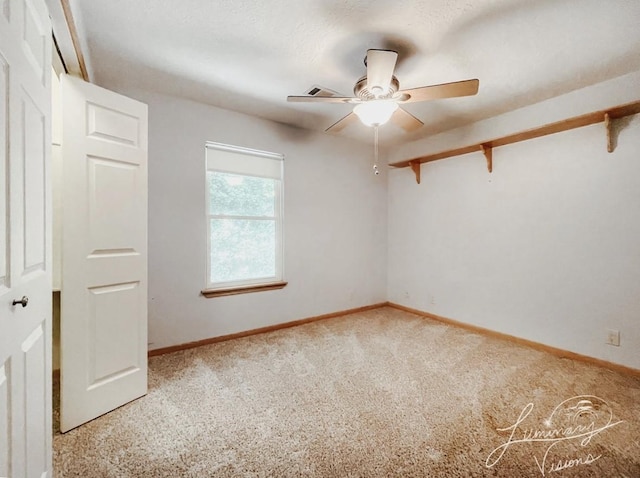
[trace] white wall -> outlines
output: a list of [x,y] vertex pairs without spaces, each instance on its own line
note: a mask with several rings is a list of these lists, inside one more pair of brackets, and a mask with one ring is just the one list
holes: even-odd
[[[544,344],[640,369],[640,118],[640,114],[617,123],[620,130],[616,152],[607,154],[604,126],[600,124],[493,149],[493,174],[488,174],[483,154],[475,153],[423,165],[421,185],[417,185],[409,168],[389,171],[388,199],[389,203],[388,299],[392,302]],[[553,121],[639,99],[640,72],[422,141],[410,144],[395,153],[397,160],[485,140]],[[621,347],[605,345],[607,328],[621,330]]]
[[[386,301],[386,177],[372,175],[371,147],[332,136],[315,133],[177,98],[132,90],[121,92],[149,104],[149,349],[154,349],[378,303]],[[199,295],[205,284],[206,247],[204,147],[206,140],[285,154],[285,279],[290,284],[281,290],[207,299]]]

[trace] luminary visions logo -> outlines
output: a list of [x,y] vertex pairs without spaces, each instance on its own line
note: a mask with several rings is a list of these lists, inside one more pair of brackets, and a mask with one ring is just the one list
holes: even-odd
[[496,467],[511,447],[532,446],[534,464],[543,476],[569,468],[589,465],[600,459],[603,455],[593,452],[592,442],[603,432],[623,422],[622,420],[615,420],[611,408],[605,400],[592,395],[578,395],[565,400],[555,407],[547,418],[538,423],[529,417],[534,409],[534,403],[529,403],[524,407],[516,421],[510,426],[496,430],[509,433],[509,438],[490,453],[485,462],[487,468]]

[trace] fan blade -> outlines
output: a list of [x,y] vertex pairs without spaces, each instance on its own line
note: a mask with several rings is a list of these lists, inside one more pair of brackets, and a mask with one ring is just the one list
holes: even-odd
[[479,86],[479,79],[472,79],[461,81],[422,87],[406,90],[402,90],[398,92],[399,97],[397,101],[401,103],[423,101],[437,99],[454,97],[469,96],[477,94]]
[[371,49],[367,51],[367,87],[376,97],[387,94],[391,81],[397,59],[398,53],[390,50],[381,50]]
[[293,102],[306,102],[329,103],[356,103],[361,101],[357,98],[353,97],[335,97],[313,96],[308,95],[306,96],[288,96],[286,101]]
[[350,113],[345,116],[329,127],[324,131],[327,132],[336,133],[342,131],[346,127],[358,121],[358,117],[354,113]]
[[423,126],[424,123],[420,120],[404,109],[400,107],[393,113],[391,117],[391,121],[403,129],[407,132],[411,132],[416,130]]

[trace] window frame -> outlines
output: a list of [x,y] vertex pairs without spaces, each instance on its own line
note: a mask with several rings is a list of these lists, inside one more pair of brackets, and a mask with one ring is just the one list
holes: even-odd
[[[284,155],[280,154],[213,142],[205,142],[205,192],[206,206],[205,210],[207,243],[205,288],[201,293],[206,297],[211,297],[249,292],[278,289],[283,287],[287,284],[284,280]],[[211,254],[212,250],[211,233],[211,224],[214,219],[229,219],[252,220],[273,220],[275,224],[275,276],[219,282],[211,282],[211,269],[212,265]],[[223,215],[211,213],[211,205],[210,184],[208,176],[208,172],[232,174],[247,177],[271,179],[275,180],[274,214],[273,218],[266,216]],[[208,158],[211,153],[207,150],[227,152],[240,155],[250,159],[257,159],[262,158],[279,162],[279,177],[260,174],[248,174],[244,171],[240,172],[232,166],[222,168],[216,167],[210,167]]]

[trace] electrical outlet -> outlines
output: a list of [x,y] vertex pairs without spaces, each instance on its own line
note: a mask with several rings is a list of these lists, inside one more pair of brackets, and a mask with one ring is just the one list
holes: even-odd
[[612,329],[608,329],[607,332],[607,339],[606,343],[613,346],[619,346],[620,344],[620,332],[617,330]]

